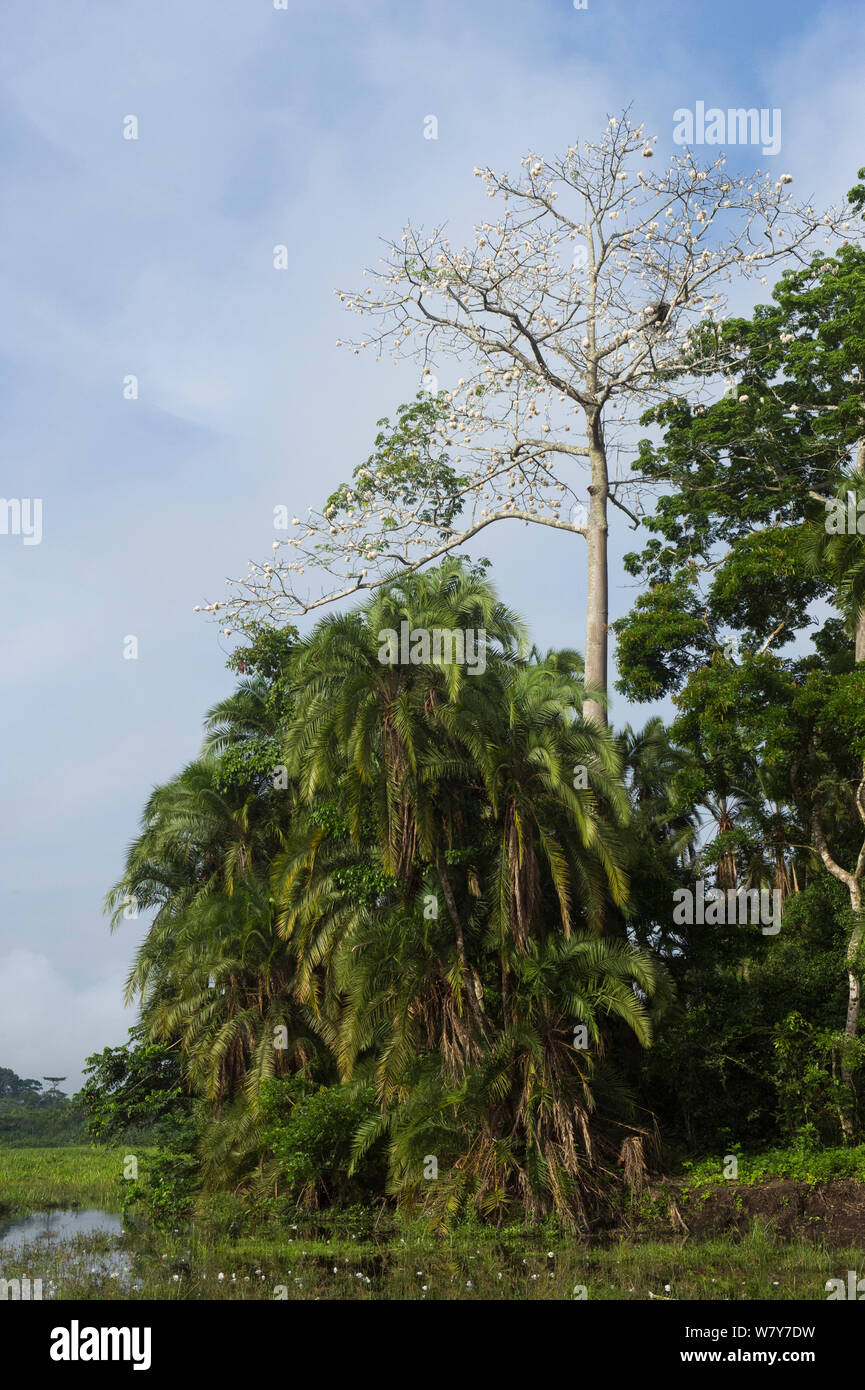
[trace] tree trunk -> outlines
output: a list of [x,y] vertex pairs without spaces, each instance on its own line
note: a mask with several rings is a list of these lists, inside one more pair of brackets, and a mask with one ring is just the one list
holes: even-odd
[[485,1013],[478,989],[475,973],[470,965],[467,956],[461,919],[443,856],[437,854],[437,867],[448,912],[454,928],[456,944],[469,1001],[482,1035],[485,1036]]
[[865,927],[861,915],[861,902],[858,883],[850,886],[851,907],[856,917],[856,924],[849,939],[846,956],[848,979],[848,1002],[843,1044],[841,1050],[841,1078],[849,1089],[851,1100],[841,1119],[844,1140],[847,1145],[855,1144],[856,1101],[854,1068],[851,1064],[852,1045],[857,1035],[861,1003],[861,983],[857,961]]
[[[841,1039],[840,1056],[842,1079],[849,1090],[849,1101],[841,1104],[841,1124],[845,1144],[855,1143],[856,1114],[855,1070],[853,1052],[853,1043],[857,1036],[861,1004],[861,983],[858,958],[865,931],[865,920],[862,915],[861,889],[859,868],[852,874],[842,868],[830,854],[823,827],[820,797],[815,793],[812,815],[812,823],[819,854],[830,874],[847,887],[855,923],[848,942],[845,960],[848,978],[848,1003],[843,1035]],[[857,792],[857,801],[865,787],[865,767],[863,767],[863,779]]]
[[862,943],[865,924],[861,916],[861,905],[858,885],[850,890],[851,907],[858,920],[848,943],[845,962],[848,969],[848,1004],[845,1031],[848,1040],[856,1037],[861,1004],[861,983],[856,967],[857,958]]
[[[587,529],[587,610],[585,656],[585,684],[606,696],[607,691],[608,611],[608,561],[607,554],[608,532],[607,514],[608,504],[608,485],[607,464],[600,416],[589,419],[588,428],[591,474],[589,515]],[[597,699],[587,698],[583,705],[583,717],[602,725],[607,723],[606,709]]]

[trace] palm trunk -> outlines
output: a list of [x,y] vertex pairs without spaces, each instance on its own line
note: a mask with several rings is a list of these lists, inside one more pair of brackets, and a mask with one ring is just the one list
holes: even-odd
[[463,930],[457,903],[451,886],[443,856],[437,855],[437,866],[447,908],[454,928],[456,944],[469,1001],[482,1035],[484,1035],[484,1010],[476,985],[475,977],[467,958]]

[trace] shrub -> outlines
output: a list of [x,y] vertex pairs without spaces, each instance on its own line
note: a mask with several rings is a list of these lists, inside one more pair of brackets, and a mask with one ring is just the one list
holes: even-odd
[[277,1161],[284,1183],[298,1201],[309,1206],[349,1202],[383,1185],[384,1171],[380,1157],[374,1152],[365,1158],[352,1178],[348,1176],[354,1137],[359,1125],[375,1112],[375,1103],[371,1091],[344,1085],[317,1088],[299,1074],[263,1083],[260,1092],[263,1140]]
[[186,1224],[192,1216],[194,1201],[200,1183],[198,1159],[188,1154],[161,1154],[156,1156],[143,1158],[138,1180],[130,1184],[124,1182],[121,1208],[125,1220],[140,1218],[160,1231],[171,1231]]

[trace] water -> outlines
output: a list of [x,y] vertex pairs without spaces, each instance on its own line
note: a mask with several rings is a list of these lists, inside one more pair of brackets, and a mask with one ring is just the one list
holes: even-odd
[[[127,1281],[131,1273],[131,1256],[120,1247],[123,1230],[120,1214],[97,1208],[79,1210],[61,1209],[31,1213],[26,1216],[0,1221],[0,1277],[10,1280],[28,1278],[34,1291],[38,1279],[42,1285],[31,1297],[49,1299],[56,1296],[59,1281],[65,1276]],[[109,1249],[86,1250],[82,1248],[82,1242],[93,1237],[108,1237]],[[6,1296],[14,1300],[19,1296],[13,1288]]]
[[119,1236],[123,1233],[120,1215],[95,1208],[81,1210],[55,1210],[32,1213],[25,1217],[0,1222],[0,1265],[3,1256],[16,1253],[26,1246],[33,1244],[48,1244],[95,1234]]

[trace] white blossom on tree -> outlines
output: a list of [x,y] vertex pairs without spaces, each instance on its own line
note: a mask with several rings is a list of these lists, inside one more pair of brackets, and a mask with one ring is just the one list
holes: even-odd
[[[454,248],[441,227],[428,233],[409,224],[359,292],[337,291],[346,308],[369,325],[347,348],[417,361],[426,391],[378,441],[378,451],[322,507],[294,520],[294,536],[274,542],[274,556],[232,583],[228,601],[205,606],[237,623],[253,618],[285,620],[427,564],[465,544],[495,522],[514,521],[573,532],[586,539],[588,571],[585,664],[588,716],[603,721],[607,683],[608,513],[611,504],[638,525],[638,479],[617,466],[626,440],[642,412],[690,377],[694,391],[705,389],[716,333],[726,314],[725,288],[735,277],[759,275],[771,264],[807,259],[812,241],[841,235],[846,206],[821,213],[793,202],[789,175],[732,177],[722,154],[704,168],[685,150],[662,169],[656,163],[656,141],[624,114],[594,143],[574,143],[560,159],[526,155],[518,177],[475,169],[497,214],[474,228],[474,245]],[[451,358],[459,375],[453,388],[437,391],[437,374]],[[326,581],[317,593],[309,588],[309,572]]]

